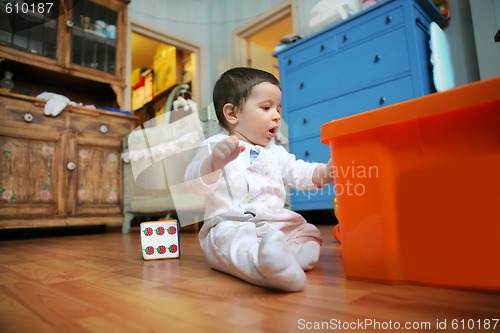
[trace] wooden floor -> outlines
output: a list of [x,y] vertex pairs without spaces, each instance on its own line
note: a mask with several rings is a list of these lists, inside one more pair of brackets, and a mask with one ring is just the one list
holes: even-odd
[[[254,332],[397,332],[397,325],[410,324],[421,329],[405,330],[412,332],[500,332],[500,294],[486,293],[407,285],[388,285],[346,280],[343,273],[340,245],[333,240],[330,226],[320,226],[325,241],[319,265],[308,274],[308,283],[305,291],[297,293],[281,293],[263,289],[210,269],[207,265],[198,244],[196,233],[181,232],[181,259],[142,261],[139,229],[132,229],[131,234],[123,235],[117,229],[98,234],[0,241],[0,332]],[[344,325],[351,325],[349,331],[337,326]]]

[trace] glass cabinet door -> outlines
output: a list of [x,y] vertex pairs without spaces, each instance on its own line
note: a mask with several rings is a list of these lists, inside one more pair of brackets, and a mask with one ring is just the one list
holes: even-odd
[[70,58],[72,64],[78,65],[95,69],[112,74],[114,74],[116,69],[116,53],[117,19],[118,15],[117,12],[90,0],[80,0],[75,2],[73,9],[73,26],[71,30],[71,53]]
[[0,0],[0,45],[6,45],[6,46],[51,58],[56,58],[57,38],[57,31],[59,11],[59,1],[44,2],[25,0]]

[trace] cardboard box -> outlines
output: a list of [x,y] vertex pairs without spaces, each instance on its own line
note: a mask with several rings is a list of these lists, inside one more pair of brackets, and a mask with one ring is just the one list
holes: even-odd
[[132,90],[132,98],[131,102],[132,106],[132,110],[136,110],[142,107],[153,99],[154,95],[153,71],[150,69],[148,69],[139,74],[139,79],[136,88]]
[[177,83],[176,62],[176,47],[163,44],[161,44],[157,49],[156,53],[154,57],[153,67],[154,73],[154,96],[156,96],[162,92],[173,86]]
[[321,140],[330,146],[332,159],[345,273],[350,278],[393,283],[409,282],[419,284],[500,291],[500,241],[500,219],[498,211],[500,194],[500,76],[368,112],[340,119],[324,124],[321,129]]
[[163,220],[165,221],[144,222],[140,224],[141,236],[142,255],[144,260],[172,258],[179,258],[180,254],[179,226],[177,220]]

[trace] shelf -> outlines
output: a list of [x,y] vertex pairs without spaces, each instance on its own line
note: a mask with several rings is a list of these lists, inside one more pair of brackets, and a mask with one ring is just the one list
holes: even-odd
[[108,46],[116,47],[116,39],[111,39],[99,33],[89,29],[85,29],[78,27],[73,27],[73,36],[85,38],[83,39],[103,44],[105,44]]
[[[132,114],[138,116],[139,120],[136,125],[140,125],[154,118],[156,110],[162,107],[165,103],[169,95],[179,84],[178,83],[155,96],[152,100],[148,102],[138,109],[134,110]],[[191,82],[187,83],[191,88]]]

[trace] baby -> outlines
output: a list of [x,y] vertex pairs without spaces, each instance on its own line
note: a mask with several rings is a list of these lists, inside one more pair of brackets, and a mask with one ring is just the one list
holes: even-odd
[[322,240],[318,229],[297,213],[284,208],[286,197],[286,186],[301,190],[317,189],[332,181],[330,160],[327,164],[310,163],[297,159],[282,147],[275,144],[274,139],[278,131],[281,117],[281,88],[278,80],[271,73],[251,68],[234,68],[225,72],[216,83],[213,92],[213,100],[219,123],[228,131],[229,135],[219,134],[206,139],[207,149],[202,149],[186,169],[186,176],[191,190],[205,196],[205,220],[199,234],[199,240],[209,265],[215,269],[232,275],[256,285],[290,292],[304,290],[306,282],[305,271],[311,270],[318,262]]

